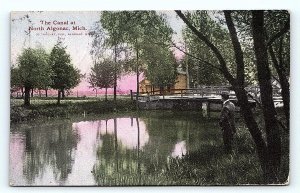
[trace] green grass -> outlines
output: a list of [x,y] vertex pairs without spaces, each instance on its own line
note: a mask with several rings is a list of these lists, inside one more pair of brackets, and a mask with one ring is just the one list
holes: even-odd
[[11,100],[11,109],[10,118],[12,122],[28,121],[43,118],[55,118],[59,117],[68,118],[72,115],[91,114],[102,114],[112,112],[125,111],[134,110],[136,107],[135,103],[129,99],[118,99],[115,104],[112,100],[105,101],[103,100],[95,100],[91,99],[85,100],[72,100],[68,99],[66,100],[62,100],[61,104],[59,105],[56,104],[56,100],[50,98],[47,100],[40,100],[36,99],[31,101],[31,106],[26,108],[22,106],[23,100],[19,99],[15,99]]

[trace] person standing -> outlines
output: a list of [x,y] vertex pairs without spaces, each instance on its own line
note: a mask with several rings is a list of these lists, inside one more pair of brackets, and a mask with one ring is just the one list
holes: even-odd
[[224,147],[226,152],[228,153],[232,151],[232,145],[233,137],[236,132],[234,116],[235,110],[235,106],[229,99],[229,93],[223,93],[221,94],[223,105],[223,106],[220,117],[219,124],[221,128],[223,136]]

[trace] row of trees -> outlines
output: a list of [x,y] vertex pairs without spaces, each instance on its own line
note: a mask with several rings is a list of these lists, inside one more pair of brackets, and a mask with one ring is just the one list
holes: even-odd
[[69,89],[73,88],[79,84],[81,76],[80,71],[71,64],[71,60],[70,56],[66,51],[66,47],[63,46],[62,42],[58,42],[53,48],[49,54],[42,48],[28,48],[24,49],[20,56],[18,56],[17,65],[11,68],[11,87],[15,90],[21,89],[23,91],[24,89],[24,105],[29,107],[30,103],[30,91],[34,89],[45,90],[47,91],[50,87],[51,88],[58,90],[58,99],[57,103],[60,104],[61,96],[65,97],[64,96],[65,91]]
[[170,49],[170,45],[173,31],[168,25],[164,16],[154,11],[116,11],[118,12],[103,11],[100,17],[100,21],[96,23],[94,28],[90,33],[93,39],[91,54],[95,63],[91,73],[89,81],[92,87],[96,88],[103,88],[114,87],[114,100],[116,100],[116,95],[117,79],[121,73],[135,72],[137,83],[136,88],[138,94],[139,92],[139,77],[143,71],[147,78],[151,81],[152,85],[161,88],[175,84],[177,70],[176,69],[178,65],[173,54]]
[[[178,48],[186,53],[186,55],[190,58],[187,63],[192,68],[208,68],[204,71],[200,71],[196,72],[196,76],[206,77],[202,73],[208,73],[210,70],[210,78],[215,77],[218,82],[224,79],[230,84],[235,92],[239,104],[241,108],[241,113],[256,145],[257,152],[266,183],[276,183],[279,181],[278,177],[281,171],[281,160],[282,156],[281,145],[281,130],[273,100],[271,77],[279,80],[282,90],[282,94],[286,119],[286,126],[288,129],[289,123],[289,15],[287,11],[261,11],[232,11],[212,12],[208,13],[204,11],[186,12],[176,11],[177,14],[187,26],[185,33],[185,37],[187,45],[187,49]],[[264,122],[263,126],[258,124],[248,102],[248,94],[244,87],[254,81],[258,82],[260,88],[262,108]],[[217,16],[213,20],[212,15]]]

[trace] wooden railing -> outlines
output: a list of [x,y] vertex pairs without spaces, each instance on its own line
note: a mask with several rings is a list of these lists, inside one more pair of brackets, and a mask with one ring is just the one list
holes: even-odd
[[[177,96],[182,98],[186,96],[208,97],[211,96],[219,95],[223,92],[229,92],[230,96],[230,98],[236,98],[234,91],[230,91],[230,86],[203,86],[198,88],[184,89],[172,89],[158,90],[154,90],[150,92],[140,92],[138,97],[142,99],[146,98],[144,97],[149,98],[145,100],[151,100],[151,98],[158,98],[158,96],[163,96],[161,97],[168,96]],[[249,86],[251,87],[246,87],[245,89],[248,93],[252,95],[252,97],[258,100],[260,100],[260,90],[258,86]],[[273,96],[274,98],[281,97],[281,89],[273,87]],[[131,91],[131,99],[135,99],[137,93]]]

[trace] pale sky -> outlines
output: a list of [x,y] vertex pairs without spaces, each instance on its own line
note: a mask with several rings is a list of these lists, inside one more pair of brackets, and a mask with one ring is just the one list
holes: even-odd
[[[50,52],[53,47],[56,43],[59,37],[63,38],[62,40],[65,46],[67,46],[67,51],[71,56],[73,65],[80,69],[82,73],[89,73],[92,64],[92,60],[90,54],[92,37],[85,35],[66,35],[73,32],[79,33],[80,32],[72,30],[72,26],[71,22],[75,21],[76,26],[83,26],[88,30],[82,30],[83,34],[87,33],[94,23],[99,20],[100,12],[91,11],[67,12],[12,12],[11,17],[11,60],[12,64],[16,63],[17,56],[21,54],[23,48],[32,47],[36,47],[40,45],[45,48],[47,52]],[[166,14],[170,25],[177,34],[172,37],[177,42],[182,40],[181,32],[183,23],[180,19],[176,18],[176,13],[173,11],[159,11]],[[69,27],[71,31],[56,31],[54,35],[50,35],[53,31],[46,29],[50,26],[57,27]],[[30,36],[25,34],[31,24],[34,28],[44,27],[44,30],[31,30]],[[64,22],[68,20],[68,24],[64,25],[54,25],[53,22]],[[45,21],[49,21],[52,25],[43,25]],[[23,17],[29,14],[29,19]],[[32,20],[30,24],[28,20]],[[46,33],[49,35],[41,35]],[[64,35],[58,35],[60,34],[66,34]]]
[[[71,56],[73,65],[80,69],[82,73],[87,73],[91,67],[92,61],[89,52],[91,48],[90,43],[92,39],[89,35],[67,35],[68,33],[77,32],[72,30],[68,31],[56,31],[54,35],[50,35],[53,31],[49,30],[46,30],[47,25],[42,25],[40,21],[48,21],[52,22],[57,21],[61,22],[68,21],[68,22],[75,21],[76,26],[85,26],[86,30],[82,31],[83,34],[87,33],[95,21],[99,20],[99,12],[12,12],[11,17],[11,60],[14,65],[16,61],[17,56],[21,54],[23,48],[30,47],[28,46],[35,47],[40,45],[46,49],[46,51],[50,53],[52,48],[57,42],[59,37],[64,38],[62,40],[65,46],[67,46],[67,51]],[[26,34],[30,25],[27,18],[22,20],[19,19],[28,14],[33,26],[36,27],[44,27],[45,30],[41,30],[31,31],[30,36]],[[52,24],[48,26],[59,27],[64,27],[66,26],[71,28],[74,25],[54,25]],[[41,35],[44,33],[48,33],[49,35]],[[66,35],[57,35],[60,33]]]
[[[90,54],[92,38],[88,35],[86,35],[96,21],[99,21],[100,17],[100,12],[94,11],[58,11],[54,12],[49,11],[45,12],[11,12],[11,64],[13,65],[17,63],[17,58],[21,53],[24,48],[42,46],[49,53],[60,37],[65,46],[67,46],[67,51],[70,55],[72,59],[72,64],[80,70],[82,74],[89,74],[93,62]],[[178,18],[176,18],[176,13],[173,11],[158,11],[161,13],[165,13],[167,17],[167,20],[174,31],[173,41],[177,42],[182,41],[182,37],[181,33],[184,23]],[[118,82],[118,87],[120,90],[127,91],[131,89],[136,90],[135,77],[125,76],[120,80]],[[76,89],[82,90],[89,89],[89,84],[83,81]],[[68,27],[69,30],[63,30],[53,31],[46,27]],[[70,22],[75,22],[75,26],[84,26],[87,30],[72,30],[74,25]],[[31,30],[30,35],[26,34],[29,30],[30,25],[35,30]],[[70,33],[82,33],[82,35],[67,35]],[[50,22],[50,24],[46,26],[45,22]],[[30,16],[27,19],[26,15]]]

